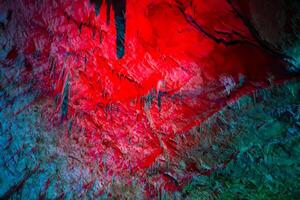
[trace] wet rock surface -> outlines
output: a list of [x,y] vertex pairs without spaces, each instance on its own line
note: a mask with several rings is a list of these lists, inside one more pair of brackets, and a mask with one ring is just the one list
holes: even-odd
[[254,199],[268,197],[296,198],[298,189],[297,178],[299,174],[297,153],[299,149],[299,85],[298,81],[299,63],[299,7],[296,1],[174,1],[165,0],[149,1],[109,1],[8,1],[0,0],[0,111],[1,149],[0,198],[23,199],[75,199],[79,198],[88,199],[126,198],[130,199],[183,198],[192,199],[239,198]]

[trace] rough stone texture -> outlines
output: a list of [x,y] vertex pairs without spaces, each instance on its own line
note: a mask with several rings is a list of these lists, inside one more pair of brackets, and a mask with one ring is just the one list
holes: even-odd
[[20,0],[0,0],[0,129],[1,133],[0,198],[5,199],[166,199],[233,199],[263,199],[267,198],[296,199],[298,194],[299,161],[297,154],[299,150],[300,98],[298,75],[299,69],[299,4],[295,1],[238,1],[212,0],[208,1],[154,0],[100,1],[48,0],[42,1]]

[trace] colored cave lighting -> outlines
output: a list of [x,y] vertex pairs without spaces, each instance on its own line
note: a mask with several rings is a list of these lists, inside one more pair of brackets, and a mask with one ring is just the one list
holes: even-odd
[[[133,176],[141,183],[145,183],[150,170],[155,168],[159,175],[153,177],[152,182],[163,183],[161,187],[168,191],[180,191],[195,173],[208,176],[218,169],[223,169],[240,152],[233,152],[213,167],[202,171],[193,160],[187,161],[178,175],[179,164],[185,152],[198,145],[201,138],[195,139],[192,134],[188,134],[207,119],[227,106],[235,103],[237,99],[254,91],[295,77],[296,61],[285,49],[274,45],[260,29],[253,16],[255,9],[249,0],[240,1],[236,0],[120,0],[47,0],[43,1],[25,0],[6,1],[0,0],[0,20],[1,46],[3,51],[0,55],[0,66],[4,71],[0,87],[14,83],[19,87],[25,88],[20,95],[27,96],[34,94],[31,99],[13,112],[17,115],[35,104],[41,105],[41,118],[46,120],[48,129],[61,134],[56,148],[71,154],[75,146],[81,157],[80,161],[91,173],[97,165],[97,177],[112,182],[117,176],[130,183]],[[144,190],[150,198],[157,195],[151,184],[145,184]],[[1,106],[1,110],[15,102],[12,100]],[[289,29],[287,21],[285,25]]]

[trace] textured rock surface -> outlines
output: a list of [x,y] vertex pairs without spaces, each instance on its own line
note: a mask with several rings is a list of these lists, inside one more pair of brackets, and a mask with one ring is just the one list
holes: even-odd
[[299,4],[295,1],[237,1],[213,0],[208,2],[200,0],[190,1],[171,0],[77,1],[54,0],[42,1],[19,0],[11,1],[0,0],[0,94],[1,166],[0,193],[2,198],[31,199],[76,198],[125,198],[154,199],[158,197],[211,199],[236,197],[258,199],[278,197],[295,198],[298,190],[299,162],[297,155],[299,148],[299,85],[298,81],[299,59]]

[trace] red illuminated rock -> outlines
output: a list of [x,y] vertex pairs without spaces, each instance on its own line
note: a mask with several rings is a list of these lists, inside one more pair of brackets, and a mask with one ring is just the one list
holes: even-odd
[[[291,65],[290,59],[281,48],[275,48],[271,41],[264,38],[267,33],[256,29],[257,24],[253,22],[253,5],[248,1],[237,1],[213,0],[207,1],[197,0],[191,1],[177,0],[127,0],[125,18],[124,40],[119,39],[120,24],[116,23],[116,18],[121,16],[120,8],[115,6],[109,7],[113,10],[107,15],[105,3],[100,7],[99,15],[90,1],[54,1],[1,1],[5,11],[12,11],[10,18],[6,23],[3,33],[10,50],[6,57],[6,64],[15,61],[19,54],[23,56],[27,67],[20,77],[25,82],[32,82],[36,90],[40,91],[41,98],[49,98],[53,100],[51,109],[45,108],[45,114],[53,126],[63,123],[68,125],[68,133],[73,143],[82,149],[87,167],[93,163],[108,169],[100,175],[111,177],[115,174],[124,176],[137,171],[142,173],[156,162],[164,163],[176,158],[178,151],[194,145],[199,141],[191,141],[190,145],[175,141],[175,136],[185,133],[225,106],[233,102],[239,97],[271,82],[283,80],[290,77],[288,70]],[[62,139],[60,146],[66,151],[71,151]],[[173,182],[165,186],[171,190],[178,188]],[[119,56],[118,47],[120,40],[124,48]],[[106,24],[108,16],[113,23]]]

